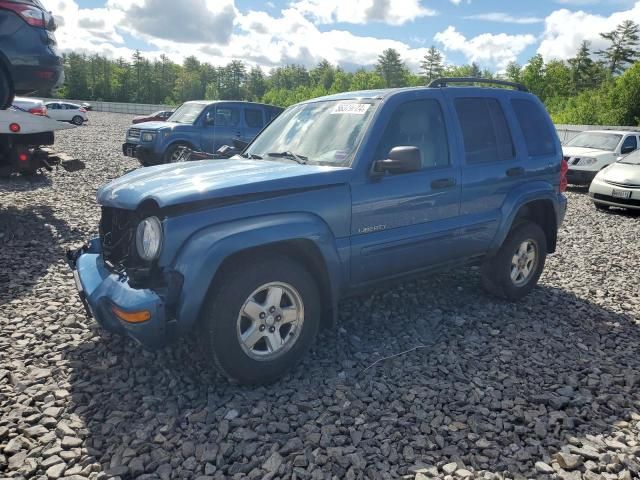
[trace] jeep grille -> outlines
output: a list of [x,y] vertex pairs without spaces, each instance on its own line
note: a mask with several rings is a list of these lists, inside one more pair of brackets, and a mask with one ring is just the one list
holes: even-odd
[[135,245],[136,214],[132,211],[108,207],[102,207],[102,214],[99,231],[103,250],[103,258],[108,267],[114,269],[122,269],[126,264],[127,260],[133,256]]

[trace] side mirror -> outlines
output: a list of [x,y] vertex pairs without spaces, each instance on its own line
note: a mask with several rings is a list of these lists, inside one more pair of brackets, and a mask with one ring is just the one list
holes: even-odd
[[623,146],[621,149],[621,154],[624,155],[631,153],[636,150],[636,148],[630,145],[626,146]]
[[393,148],[389,153],[387,159],[375,161],[373,165],[373,172],[376,174],[382,174],[386,173],[393,174],[400,174],[413,172],[421,170],[422,166],[422,161],[420,149],[413,146],[399,146]]
[[205,126],[213,126],[215,123],[215,116],[213,115],[206,115],[204,121]]

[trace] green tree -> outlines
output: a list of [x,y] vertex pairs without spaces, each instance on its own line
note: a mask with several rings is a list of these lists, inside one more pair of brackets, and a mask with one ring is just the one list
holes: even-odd
[[426,83],[428,83],[434,79],[442,76],[444,70],[443,57],[441,52],[433,46],[430,46],[420,65],[421,69],[421,73],[424,78]]
[[508,81],[519,83],[523,80],[521,79],[522,71],[522,67],[516,62],[510,62],[507,66],[505,72],[505,77]]
[[539,97],[544,100],[545,88],[546,88],[545,73],[545,66],[543,58],[540,54],[538,54],[531,58],[525,67],[523,68],[521,80],[530,91]]
[[600,34],[602,38],[608,40],[611,44],[607,49],[597,52],[608,63],[610,74],[617,74],[623,72],[626,66],[635,62],[639,55],[637,49],[640,39],[640,26],[631,20],[626,20],[618,25],[616,29],[610,32]]
[[378,57],[378,61],[376,67],[376,71],[383,79],[385,87],[399,87],[406,86],[408,71],[400,55],[395,49],[390,48],[383,51],[383,53]]

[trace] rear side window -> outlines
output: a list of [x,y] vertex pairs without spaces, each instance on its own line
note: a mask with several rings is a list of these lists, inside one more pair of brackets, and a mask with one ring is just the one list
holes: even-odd
[[554,136],[549,125],[549,121],[547,115],[538,104],[528,100],[514,99],[512,105],[525,139],[526,145],[530,156],[538,156],[553,155],[555,152],[555,145]]
[[250,128],[263,128],[263,114],[262,110],[258,109],[245,108],[245,117],[246,125]]
[[498,101],[492,98],[461,98],[456,100],[455,106],[463,136],[467,163],[472,164],[512,160],[515,156],[515,151],[509,128],[503,111]]

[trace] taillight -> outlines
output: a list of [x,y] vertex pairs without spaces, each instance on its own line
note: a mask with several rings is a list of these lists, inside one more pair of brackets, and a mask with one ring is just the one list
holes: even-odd
[[23,152],[20,152],[18,156],[18,160],[22,162],[26,162],[29,160],[29,156],[27,153]]
[[19,133],[21,129],[21,126],[17,123],[11,123],[9,127],[10,131],[13,133]]
[[21,17],[27,23],[32,26],[45,28],[46,25],[44,12],[38,8],[34,6],[21,3],[17,3],[0,0],[0,8],[7,9],[13,11]]
[[47,116],[48,112],[47,107],[35,107],[30,109],[29,108],[29,113],[40,116]]
[[560,192],[564,192],[567,190],[568,182],[567,178],[568,164],[567,160],[564,157],[561,161],[560,178]]
[[80,108],[79,111],[80,112],[85,113],[88,111],[84,108]]

